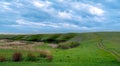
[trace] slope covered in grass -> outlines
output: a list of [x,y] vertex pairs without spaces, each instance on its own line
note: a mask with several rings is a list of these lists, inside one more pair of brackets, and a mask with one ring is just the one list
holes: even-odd
[[69,40],[70,39],[77,35],[78,34],[71,33],[67,33],[69,34],[38,34],[24,35],[0,35],[0,39],[4,39],[13,40],[19,40],[28,41],[32,41],[45,42],[57,42],[57,43]]
[[[40,46],[36,46],[33,48],[48,50],[50,50],[53,56],[53,60],[50,62],[43,61],[31,62],[26,61],[18,62],[19,63],[8,61],[9,62],[4,62],[0,63],[1,66],[17,66],[15,65],[20,66],[18,65],[23,66],[39,66],[37,65],[46,66],[120,66],[120,64],[119,60],[116,59],[119,58],[120,58],[119,56],[120,52],[120,47],[119,49],[120,44],[119,43],[120,37],[120,33],[118,32],[103,32],[99,33],[88,33],[72,34],[73,35],[75,36],[69,38],[66,42],[74,41],[76,42],[80,42],[80,45],[77,47],[69,49],[64,49],[52,48],[47,45],[48,44],[50,43],[45,43],[45,45]],[[15,51],[16,50],[10,50],[6,49],[2,50],[0,48],[0,54],[3,54],[9,57],[10,57],[11,53]],[[65,36],[67,35],[71,36],[71,34],[58,34],[60,35],[56,37],[52,38],[54,39],[58,39],[58,38],[62,40],[64,38],[62,37],[66,38]],[[40,35],[42,36],[41,38],[42,40],[42,38],[47,39],[52,37],[52,35]],[[114,55],[113,49],[117,52],[118,56]],[[102,40],[102,44],[101,44],[100,43],[101,43],[101,39]],[[35,37],[38,38],[38,35]],[[54,35],[56,36],[54,33],[53,37]],[[26,36],[25,34],[24,37]],[[29,36],[31,36],[30,34]],[[102,50],[101,48],[102,46]],[[100,47],[99,45],[100,44],[100,45]]]

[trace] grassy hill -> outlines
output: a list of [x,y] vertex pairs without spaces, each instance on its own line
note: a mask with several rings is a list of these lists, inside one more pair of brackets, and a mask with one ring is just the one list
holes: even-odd
[[[19,41],[27,43],[24,45],[23,43],[22,47],[26,46],[30,46],[35,45],[31,48],[34,49],[45,50],[49,50],[53,56],[53,60],[51,61],[47,61],[45,60],[40,58],[40,60],[36,61],[27,61],[24,59],[23,61],[17,62],[13,62],[11,59],[12,54],[17,51],[17,52],[21,52],[23,54],[23,58],[26,58],[28,51],[20,49],[20,50],[11,49],[7,48],[3,49],[4,48],[0,48],[0,55],[2,55],[8,58],[9,60],[10,61],[0,62],[0,66],[39,66],[37,65],[46,66],[81,66],[120,66],[120,32],[97,32],[93,33],[78,33],[60,34],[46,34],[28,35],[0,35],[0,39],[3,40],[3,39],[6,40],[6,43],[8,46],[7,42],[15,41]],[[79,45],[73,48],[65,49],[57,48],[53,48],[50,46],[48,45],[57,45],[59,46],[61,43],[64,44],[68,45],[69,43],[70,42],[75,42],[79,43]],[[4,41],[0,41],[0,46],[4,47],[5,42]],[[17,47],[14,45],[10,44],[10,46],[8,47]],[[36,52],[32,52],[33,54],[38,55],[38,53]],[[37,43],[41,45],[39,45],[35,44]],[[43,42],[42,43],[42,44],[39,43]]]

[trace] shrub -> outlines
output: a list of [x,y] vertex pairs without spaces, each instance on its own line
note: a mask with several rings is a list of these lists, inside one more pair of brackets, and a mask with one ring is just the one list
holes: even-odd
[[31,53],[28,53],[27,56],[27,60],[30,61],[36,61],[37,59],[35,55]]
[[65,49],[73,48],[78,46],[81,45],[77,42],[66,42],[64,43],[60,43],[58,46],[58,48]]
[[51,55],[47,55],[46,59],[49,61],[52,61],[53,60],[53,56]]
[[22,60],[22,54],[19,52],[15,52],[13,55],[12,60],[17,62]]
[[49,52],[51,51],[41,51],[40,53],[40,57],[43,58],[44,58],[49,61],[52,61],[53,59],[53,57],[51,53]]
[[45,58],[47,57],[47,52],[45,51],[41,51],[40,53],[40,57]]
[[6,61],[6,58],[4,56],[0,56],[0,62],[2,62]]

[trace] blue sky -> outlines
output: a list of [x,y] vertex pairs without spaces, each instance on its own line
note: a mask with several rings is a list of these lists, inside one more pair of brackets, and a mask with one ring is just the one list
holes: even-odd
[[120,31],[120,0],[0,0],[0,33],[50,33],[69,32],[84,32],[88,31],[92,32],[97,31]]

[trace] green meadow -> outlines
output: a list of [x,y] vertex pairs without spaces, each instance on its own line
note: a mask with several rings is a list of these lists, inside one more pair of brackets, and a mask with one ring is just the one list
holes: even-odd
[[[5,61],[1,62],[0,61],[0,66],[120,66],[120,32],[96,32],[94,33],[76,33],[58,34],[39,34],[21,35],[5,35],[1,34],[0,37],[0,56],[4,56],[6,59]],[[37,52],[36,50],[48,51],[52,56],[52,60],[50,61],[46,60],[46,58],[39,57],[39,51]],[[16,52],[20,52],[22,55],[22,60],[17,62],[16,62],[12,60],[12,55]],[[27,59],[27,55],[28,53],[32,53],[37,59],[37,61],[31,61],[25,59]],[[77,46],[76,44],[77,42]]]

